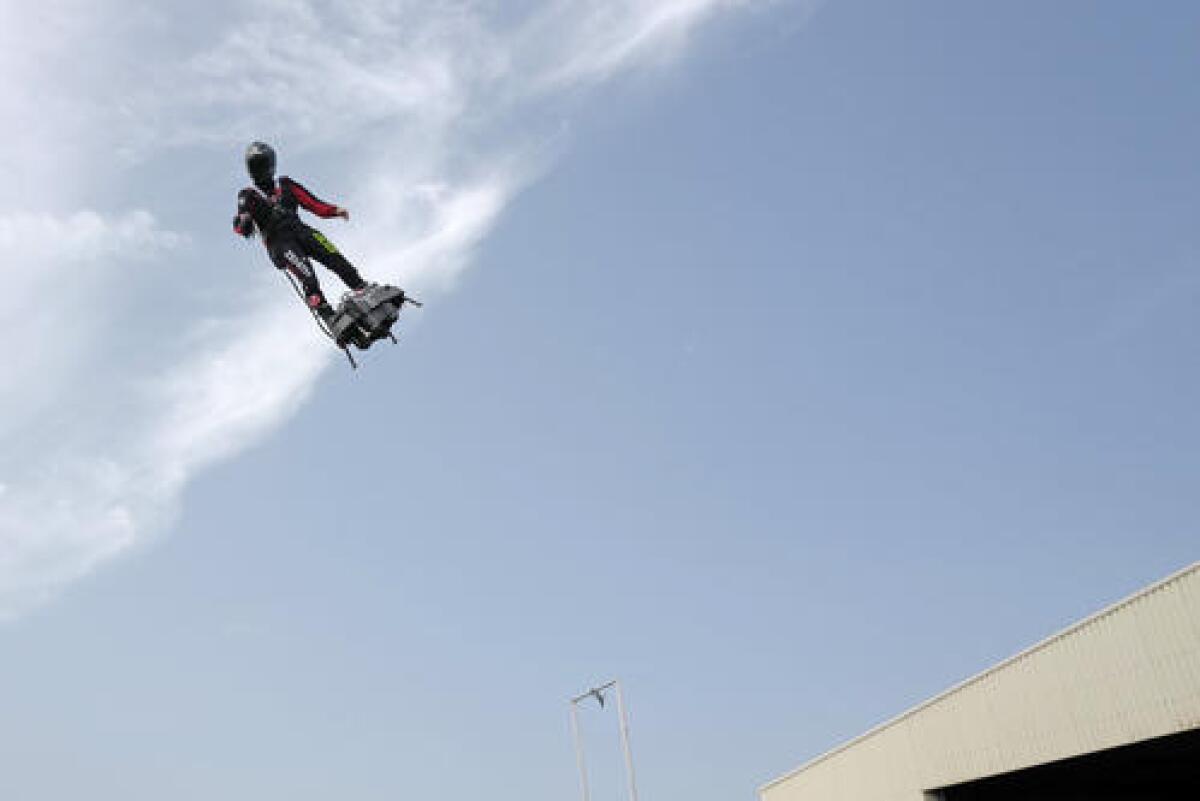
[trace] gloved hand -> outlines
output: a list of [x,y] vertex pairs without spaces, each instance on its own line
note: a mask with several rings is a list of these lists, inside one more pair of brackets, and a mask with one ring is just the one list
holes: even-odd
[[244,237],[248,238],[254,234],[254,224],[252,218],[248,213],[243,212],[234,217],[233,224],[235,232]]
[[347,209],[339,207],[335,213],[335,216],[347,221],[349,220],[349,213]]

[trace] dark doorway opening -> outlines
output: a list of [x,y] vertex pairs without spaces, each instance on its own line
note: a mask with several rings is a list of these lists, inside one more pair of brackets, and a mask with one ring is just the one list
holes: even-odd
[[948,787],[932,792],[927,796],[944,801],[1156,801],[1200,799],[1200,728],[1183,733],[1167,736]]

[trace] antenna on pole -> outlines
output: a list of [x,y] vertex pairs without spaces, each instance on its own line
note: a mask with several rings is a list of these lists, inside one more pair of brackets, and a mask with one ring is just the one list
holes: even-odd
[[579,704],[589,699],[594,699],[601,709],[605,708],[606,698],[605,693],[610,689],[614,690],[617,702],[618,724],[625,762],[629,792],[629,801],[638,801],[633,761],[629,737],[628,719],[621,686],[618,680],[613,680],[607,683],[591,689],[570,699],[570,718],[572,734],[579,768],[583,801],[590,801],[590,787],[588,779],[583,745],[578,720]]

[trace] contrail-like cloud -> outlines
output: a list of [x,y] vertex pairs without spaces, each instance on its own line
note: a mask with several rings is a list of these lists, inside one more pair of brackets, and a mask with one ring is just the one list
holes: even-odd
[[[214,8],[209,21],[177,19],[150,2],[104,4],[104,17],[82,0],[48,0],[32,10],[6,7],[0,65],[18,76],[35,74],[26,61],[38,58],[38,86],[11,84],[0,92],[0,115],[14,119],[41,107],[37,128],[18,138],[5,156],[24,181],[76,190],[76,206],[61,192],[39,193],[44,210],[17,209],[12,197],[0,200],[0,248],[20,256],[4,266],[0,313],[0,341],[28,343],[28,348],[5,347],[10,370],[0,381],[0,618],[18,615],[170,523],[185,485],[200,469],[249,447],[287,420],[306,400],[336,353],[329,348],[296,346],[311,337],[310,323],[265,268],[247,295],[234,299],[200,294],[161,314],[191,314],[188,325],[167,327],[154,314],[117,316],[153,297],[155,276],[146,265],[200,263],[196,245],[212,237],[232,208],[137,210],[102,215],[85,209],[97,183],[130,187],[161,158],[235,162],[246,140],[280,141],[297,160],[336,164],[357,192],[344,202],[356,211],[353,233],[338,235],[372,277],[431,292],[449,287],[512,198],[550,166],[560,148],[553,135],[566,103],[599,83],[675,60],[697,28],[718,14],[772,3],[747,0],[552,0],[516,16],[485,0],[250,0]],[[119,102],[97,104],[95,86],[102,78],[126,87]],[[144,353],[130,346],[139,334],[117,323],[133,318],[155,344]],[[64,185],[64,169],[79,170],[103,153],[104,167]],[[59,50],[75,46],[92,48],[86,72]],[[204,217],[194,230],[167,230],[165,217]],[[111,289],[116,275],[126,276],[128,298]]]

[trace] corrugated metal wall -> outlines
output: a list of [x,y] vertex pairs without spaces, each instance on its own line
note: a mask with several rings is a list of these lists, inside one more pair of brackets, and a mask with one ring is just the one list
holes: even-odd
[[1187,569],[1049,639],[761,789],[762,801],[921,801],[923,791],[1168,734],[1200,728],[1200,562]]

